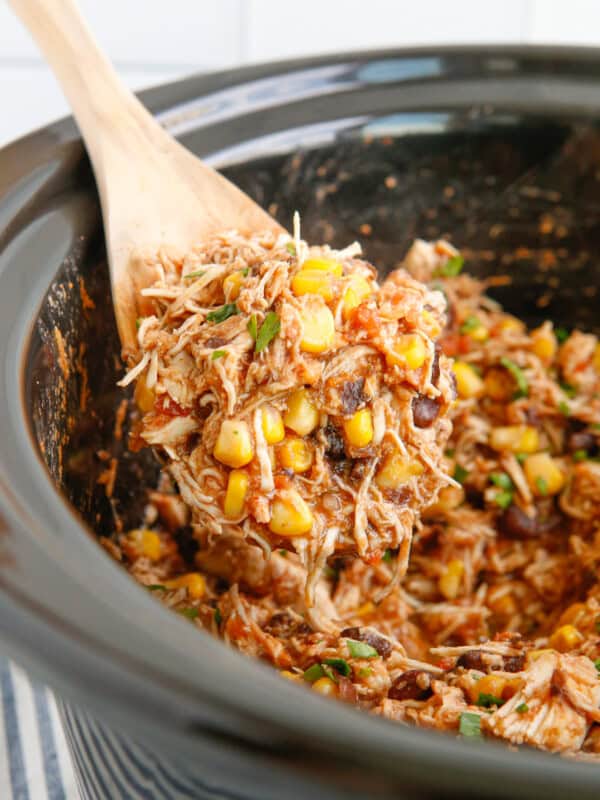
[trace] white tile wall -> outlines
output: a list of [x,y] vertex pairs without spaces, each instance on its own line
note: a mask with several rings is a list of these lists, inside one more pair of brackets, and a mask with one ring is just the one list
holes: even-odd
[[[191,72],[300,55],[354,49],[430,43],[507,42],[556,42],[600,45],[600,0],[499,0],[310,0],[109,0],[80,0],[81,9],[102,44],[130,87],[139,88],[169,80]],[[5,2],[0,2],[0,145],[21,134],[67,112],[67,106],[58,87],[30,39]]]

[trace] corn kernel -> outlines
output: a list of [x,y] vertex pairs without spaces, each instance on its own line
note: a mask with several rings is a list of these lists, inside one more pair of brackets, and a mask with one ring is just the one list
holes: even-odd
[[515,599],[512,594],[508,593],[489,603],[496,614],[498,614],[509,617],[517,613],[518,609]]
[[376,607],[372,601],[367,601],[360,606],[353,612],[355,616],[364,617],[374,612]]
[[229,475],[227,488],[224,503],[224,513],[227,518],[236,519],[242,515],[249,486],[249,477],[246,471],[241,469],[233,469]]
[[548,363],[552,362],[557,352],[558,348],[557,340],[552,330],[545,328],[539,328],[531,332],[532,342],[532,350],[543,362]]
[[367,446],[371,443],[374,434],[373,427],[372,415],[369,409],[361,409],[354,414],[351,418],[344,420],[343,427],[349,442],[354,448],[363,448]]
[[344,319],[348,319],[351,314],[372,292],[371,286],[364,277],[355,274],[349,278],[347,287],[343,296],[343,309],[342,311]]
[[463,562],[457,559],[453,559],[448,563],[444,572],[440,577],[438,581],[438,587],[442,595],[449,600],[455,599],[459,593],[464,571],[464,567]]
[[380,488],[385,489],[396,489],[410,480],[414,476],[422,475],[424,469],[423,465],[417,461],[407,459],[399,453],[393,453],[386,458],[382,466],[375,477],[375,481]]
[[338,686],[329,677],[322,677],[313,683],[311,688],[318,693],[324,696],[333,697],[337,697],[339,693]]
[[491,695],[496,698],[501,699],[508,680],[498,675],[490,674],[485,675],[468,688],[468,692],[471,703],[476,704],[480,694]]
[[298,389],[291,394],[288,400],[287,410],[284,414],[283,419],[285,426],[301,436],[305,436],[312,432],[319,424],[319,412],[311,400],[308,392],[304,389]]
[[160,537],[156,532],[146,529],[137,529],[132,531],[127,535],[133,547],[134,551],[137,555],[146,557],[155,562],[161,559],[162,551],[162,543]]
[[484,379],[484,391],[485,395],[493,400],[501,402],[508,400],[515,394],[515,382],[513,378],[507,370],[499,368],[491,368],[486,373]]
[[314,353],[320,353],[326,351],[333,345],[335,334],[335,323],[333,315],[329,308],[324,305],[311,305],[313,306],[303,308],[300,315],[301,319],[302,329],[300,344],[300,349],[305,352]]
[[262,429],[265,440],[268,444],[276,444],[280,442],[284,439],[285,435],[283,420],[279,411],[271,405],[265,405],[262,409]]
[[226,465],[235,468],[243,467],[250,462],[254,456],[252,441],[248,425],[244,422],[236,420],[227,420],[222,423],[213,454],[216,459]]
[[500,331],[509,333],[512,332],[521,334],[525,332],[525,327],[524,323],[520,320],[516,318],[507,314],[498,327]]
[[240,293],[244,278],[242,271],[238,271],[228,275],[223,282],[223,290],[226,300],[230,302],[237,299]]
[[526,660],[527,666],[529,666],[538,659],[542,656],[546,654],[552,654],[553,650],[549,648],[542,648],[540,649],[532,650],[527,653]]
[[529,485],[533,493],[539,496],[554,495],[561,491],[565,482],[565,477],[554,459],[548,453],[538,453],[528,457],[524,463],[524,471]]
[[492,429],[489,442],[491,447],[499,451],[509,451],[515,453],[534,453],[540,448],[539,433],[535,427],[524,425],[514,425],[512,426],[500,426]]
[[330,273],[336,277],[341,277],[343,273],[343,265],[334,259],[322,257],[318,258],[310,258],[305,261],[302,266],[302,269],[306,270],[319,271]]
[[437,501],[426,509],[428,514],[441,513],[451,511],[459,507],[464,502],[465,494],[463,487],[447,486],[440,490]]
[[406,334],[401,336],[394,342],[392,350],[386,352],[386,360],[390,366],[399,365],[405,368],[413,370],[419,369],[424,363],[428,355],[428,351],[424,340],[418,334]]
[[579,602],[577,602],[568,607],[561,616],[559,620],[559,627],[568,623],[576,623],[584,620],[584,617],[588,615],[586,604]]
[[459,361],[455,361],[452,367],[455,376],[458,395],[464,399],[468,399],[478,397],[483,393],[484,387],[484,382],[468,363]]
[[312,528],[313,518],[311,512],[303,498],[295,490],[291,489],[286,492],[284,497],[276,498],[272,505],[269,527],[272,532],[285,537],[301,536],[309,532]]
[[572,625],[567,624],[560,627],[549,637],[549,646],[554,649],[562,653],[567,652],[577,647],[584,639],[583,635]]
[[148,413],[153,410],[156,398],[154,390],[148,388],[144,377],[142,375],[136,382],[134,393],[134,400],[137,406],[142,413]]
[[480,322],[478,325],[469,330],[467,335],[474,341],[479,342],[485,342],[489,337],[489,331],[487,327]]
[[440,334],[441,330],[441,326],[436,318],[428,309],[424,309],[421,314],[422,320],[426,328],[428,333],[432,338],[436,338]]
[[311,467],[313,460],[313,451],[304,439],[297,437],[288,437],[277,450],[280,462],[284,468],[290,469],[297,473],[302,473],[306,471]]
[[593,366],[596,372],[600,373],[600,343],[597,344],[594,352],[593,361]]
[[331,301],[333,297],[332,275],[330,273],[316,270],[309,270],[304,268],[295,274],[292,280],[291,285],[292,290],[296,296],[300,296],[308,294],[313,294],[320,295],[327,302]]
[[293,672],[288,670],[281,670],[279,674],[283,677],[289,680],[296,682],[302,681],[302,675]]
[[200,599],[204,596],[206,589],[206,582],[204,576],[196,572],[186,574],[164,582],[165,586],[170,589],[186,588],[189,597],[196,599]]

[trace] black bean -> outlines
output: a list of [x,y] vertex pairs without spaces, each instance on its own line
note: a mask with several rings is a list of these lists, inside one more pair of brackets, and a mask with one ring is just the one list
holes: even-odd
[[392,647],[389,641],[383,637],[373,632],[356,627],[344,629],[339,636],[364,642],[374,648],[382,658],[386,659],[392,654]]
[[264,627],[264,631],[276,637],[287,638],[293,635],[305,634],[310,633],[312,629],[307,623],[298,620],[286,612],[278,612],[271,616],[268,622]]
[[398,677],[394,682],[388,693],[388,698],[396,700],[425,700],[433,694],[431,687],[431,680],[437,676],[427,671],[414,669],[405,672]]
[[353,414],[362,406],[366,403],[368,399],[364,393],[365,378],[357,378],[359,379],[344,382],[341,393],[341,402],[343,410],[347,414]]
[[217,336],[215,337],[211,337],[207,339],[205,344],[207,348],[218,348],[226,344],[228,341],[227,339],[222,337]]
[[560,517],[557,515],[553,515],[543,521],[540,517],[530,517],[521,510],[517,505],[513,504],[504,511],[499,520],[499,527],[504,534],[512,538],[535,538],[551,531],[560,524]]
[[344,441],[341,435],[338,431],[332,424],[328,424],[325,429],[324,433],[326,441],[326,454],[329,459],[336,461],[340,461],[346,458],[346,455]]
[[580,450],[585,450],[588,454],[596,448],[596,437],[588,431],[580,431],[578,432],[574,432],[569,435],[567,441],[567,448],[569,452],[573,453]]
[[524,654],[519,656],[507,657],[504,658],[503,667],[504,671],[513,673],[522,671],[524,667],[525,663],[525,658]]
[[488,670],[483,658],[484,654],[481,650],[470,650],[462,654],[461,654],[456,663],[456,667],[462,667],[466,669],[472,669],[485,672]]
[[440,408],[439,404],[436,400],[421,394],[417,394],[412,401],[412,410],[415,427],[426,428],[431,426],[434,422],[439,414]]

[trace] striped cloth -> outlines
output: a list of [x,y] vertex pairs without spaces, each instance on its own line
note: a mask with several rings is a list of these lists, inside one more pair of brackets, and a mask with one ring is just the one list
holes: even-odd
[[13,663],[4,658],[0,658],[0,694],[2,706],[0,717],[0,800],[80,800],[70,756],[53,695],[45,688],[31,683],[25,673]]

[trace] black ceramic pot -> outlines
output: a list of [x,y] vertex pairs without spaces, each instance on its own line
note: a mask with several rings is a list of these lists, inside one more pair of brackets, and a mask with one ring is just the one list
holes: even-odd
[[[96,191],[74,123],[64,120],[5,148],[0,154],[0,632],[6,651],[59,693],[85,798],[172,797],[288,798],[323,797],[598,797],[600,768],[528,751],[513,752],[489,742],[475,747],[450,736],[400,726],[310,694],[200,632],[162,607],[102,551],[94,536],[112,528],[114,510],[135,525],[146,484],[157,474],[151,456],[122,453],[114,438],[119,348],[113,319]],[[400,259],[413,237],[449,236],[467,255],[469,267],[478,274],[510,272],[514,283],[496,291],[509,310],[533,323],[544,318],[597,330],[600,211],[600,54],[589,50],[462,48],[345,55],[257,67],[186,80],[145,93],[144,99],[186,146],[219,167],[288,226],[294,209],[301,210],[305,238],[343,245],[360,238],[368,256],[385,271]],[[105,464],[96,454],[103,448],[121,460],[112,504],[96,481]]]

